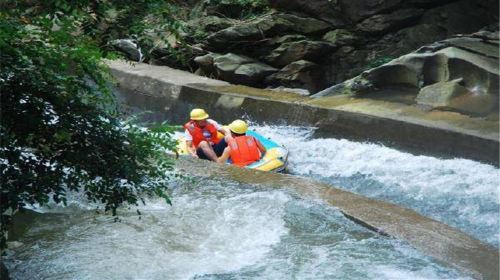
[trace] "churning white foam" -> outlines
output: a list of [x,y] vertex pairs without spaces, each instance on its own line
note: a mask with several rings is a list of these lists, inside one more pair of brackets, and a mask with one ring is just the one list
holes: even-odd
[[57,275],[50,275],[50,270],[60,272],[70,271],[68,275],[61,274],[61,279],[67,276],[76,279],[189,279],[197,275],[229,272],[253,264],[263,258],[287,231],[283,221],[284,205],[293,198],[281,191],[259,192],[238,191],[228,184],[221,183],[217,188],[227,188],[232,191],[212,191],[206,188],[202,191],[192,189],[187,192],[173,195],[174,206],[170,207],[162,200],[148,201],[145,206],[139,207],[142,214],[140,221],[134,212],[121,211],[121,222],[115,223],[110,216],[89,217],[70,226],[65,227],[60,233],[52,233],[49,243],[59,239],[48,247],[36,251],[37,257],[31,259],[27,271],[35,271],[44,267],[41,276],[57,279]]
[[370,196],[387,200],[415,209],[421,213],[442,221],[472,234],[481,239],[498,246],[500,180],[499,169],[493,166],[465,159],[442,159],[429,156],[418,156],[392,149],[378,144],[355,142],[344,139],[312,139],[313,128],[275,126],[256,126],[257,131],[287,147],[289,151],[289,173],[320,178],[337,186]]

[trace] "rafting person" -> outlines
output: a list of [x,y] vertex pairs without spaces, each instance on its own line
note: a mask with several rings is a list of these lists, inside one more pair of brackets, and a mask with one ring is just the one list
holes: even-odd
[[190,111],[190,121],[184,125],[186,143],[188,152],[194,157],[213,161],[217,161],[219,156],[223,154],[224,150],[227,146],[226,140],[224,138],[220,139],[218,136],[218,131],[224,135],[230,135],[230,131],[211,119],[209,119],[209,115],[203,109],[197,108]]
[[221,155],[216,161],[220,163],[224,163],[230,158],[233,164],[242,167],[246,166],[260,160],[261,156],[265,154],[266,150],[259,140],[252,136],[247,136],[246,133],[248,129],[248,126],[246,122],[238,119],[229,124],[230,135],[226,135],[225,140],[228,144]]

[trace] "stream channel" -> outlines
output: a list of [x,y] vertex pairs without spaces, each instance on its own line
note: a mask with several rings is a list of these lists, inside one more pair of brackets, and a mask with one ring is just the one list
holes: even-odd
[[[190,180],[175,180],[171,187],[173,207],[158,199],[149,199],[146,205],[140,207],[141,217],[134,208],[120,210],[120,222],[115,222],[112,216],[95,214],[95,205],[87,204],[81,194],[72,194],[68,207],[53,206],[34,209],[42,214],[25,223],[13,238],[17,241],[4,259],[12,279],[470,279],[466,275],[417,251],[403,241],[380,235],[345,218],[338,209],[320,202],[300,198],[284,190],[263,188],[215,178],[201,179],[195,176]],[[493,166],[464,159],[441,159],[428,156],[417,156],[375,144],[355,142],[343,139],[314,139],[313,128],[258,125],[252,127],[290,149],[288,172],[298,176],[310,177],[349,191],[397,204],[457,228],[494,247],[499,248],[499,169]]]

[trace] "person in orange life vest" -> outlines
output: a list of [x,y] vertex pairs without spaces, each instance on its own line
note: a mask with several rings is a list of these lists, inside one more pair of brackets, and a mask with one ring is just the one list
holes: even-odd
[[226,140],[218,138],[217,133],[218,131],[225,135],[230,134],[229,130],[223,127],[213,120],[207,118],[210,116],[202,109],[196,108],[191,111],[190,116],[190,121],[184,125],[185,131],[185,137],[188,151],[193,156],[202,159],[217,161],[218,156],[221,156],[227,145]]
[[223,154],[218,158],[217,162],[222,163],[226,162],[230,158],[233,164],[242,167],[259,160],[266,150],[259,140],[252,136],[247,136],[246,134],[248,126],[243,120],[234,120],[229,126],[231,134],[225,137],[228,145],[224,150]]

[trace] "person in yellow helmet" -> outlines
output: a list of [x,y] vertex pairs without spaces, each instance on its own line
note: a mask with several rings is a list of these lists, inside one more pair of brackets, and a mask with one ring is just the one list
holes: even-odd
[[229,129],[231,133],[231,136],[225,136],[228,146],[224,150],[221,156],[216,161],[220,163],[223,163],[230,159],[234,165],[243,167],[259,160],[266,151],[265,147],[261,144],[259,140],[252,136],[247,136],[246,133],[248,129],[248,126],[246,122],[242,120],[236,120],[229,124]]
[[227,145],[225,138],[219,139],[217,132],[220,132],[225,135],[230,134],[229,130],[220,125],[216,121],[209,119],[209,115],[203,109],[197,108],[190,111],[190,120],[184,125],[185,131],[185,137],[188,151],[193,156],[202,159],[217,161],[217,158],[222,155],[223,152]]

